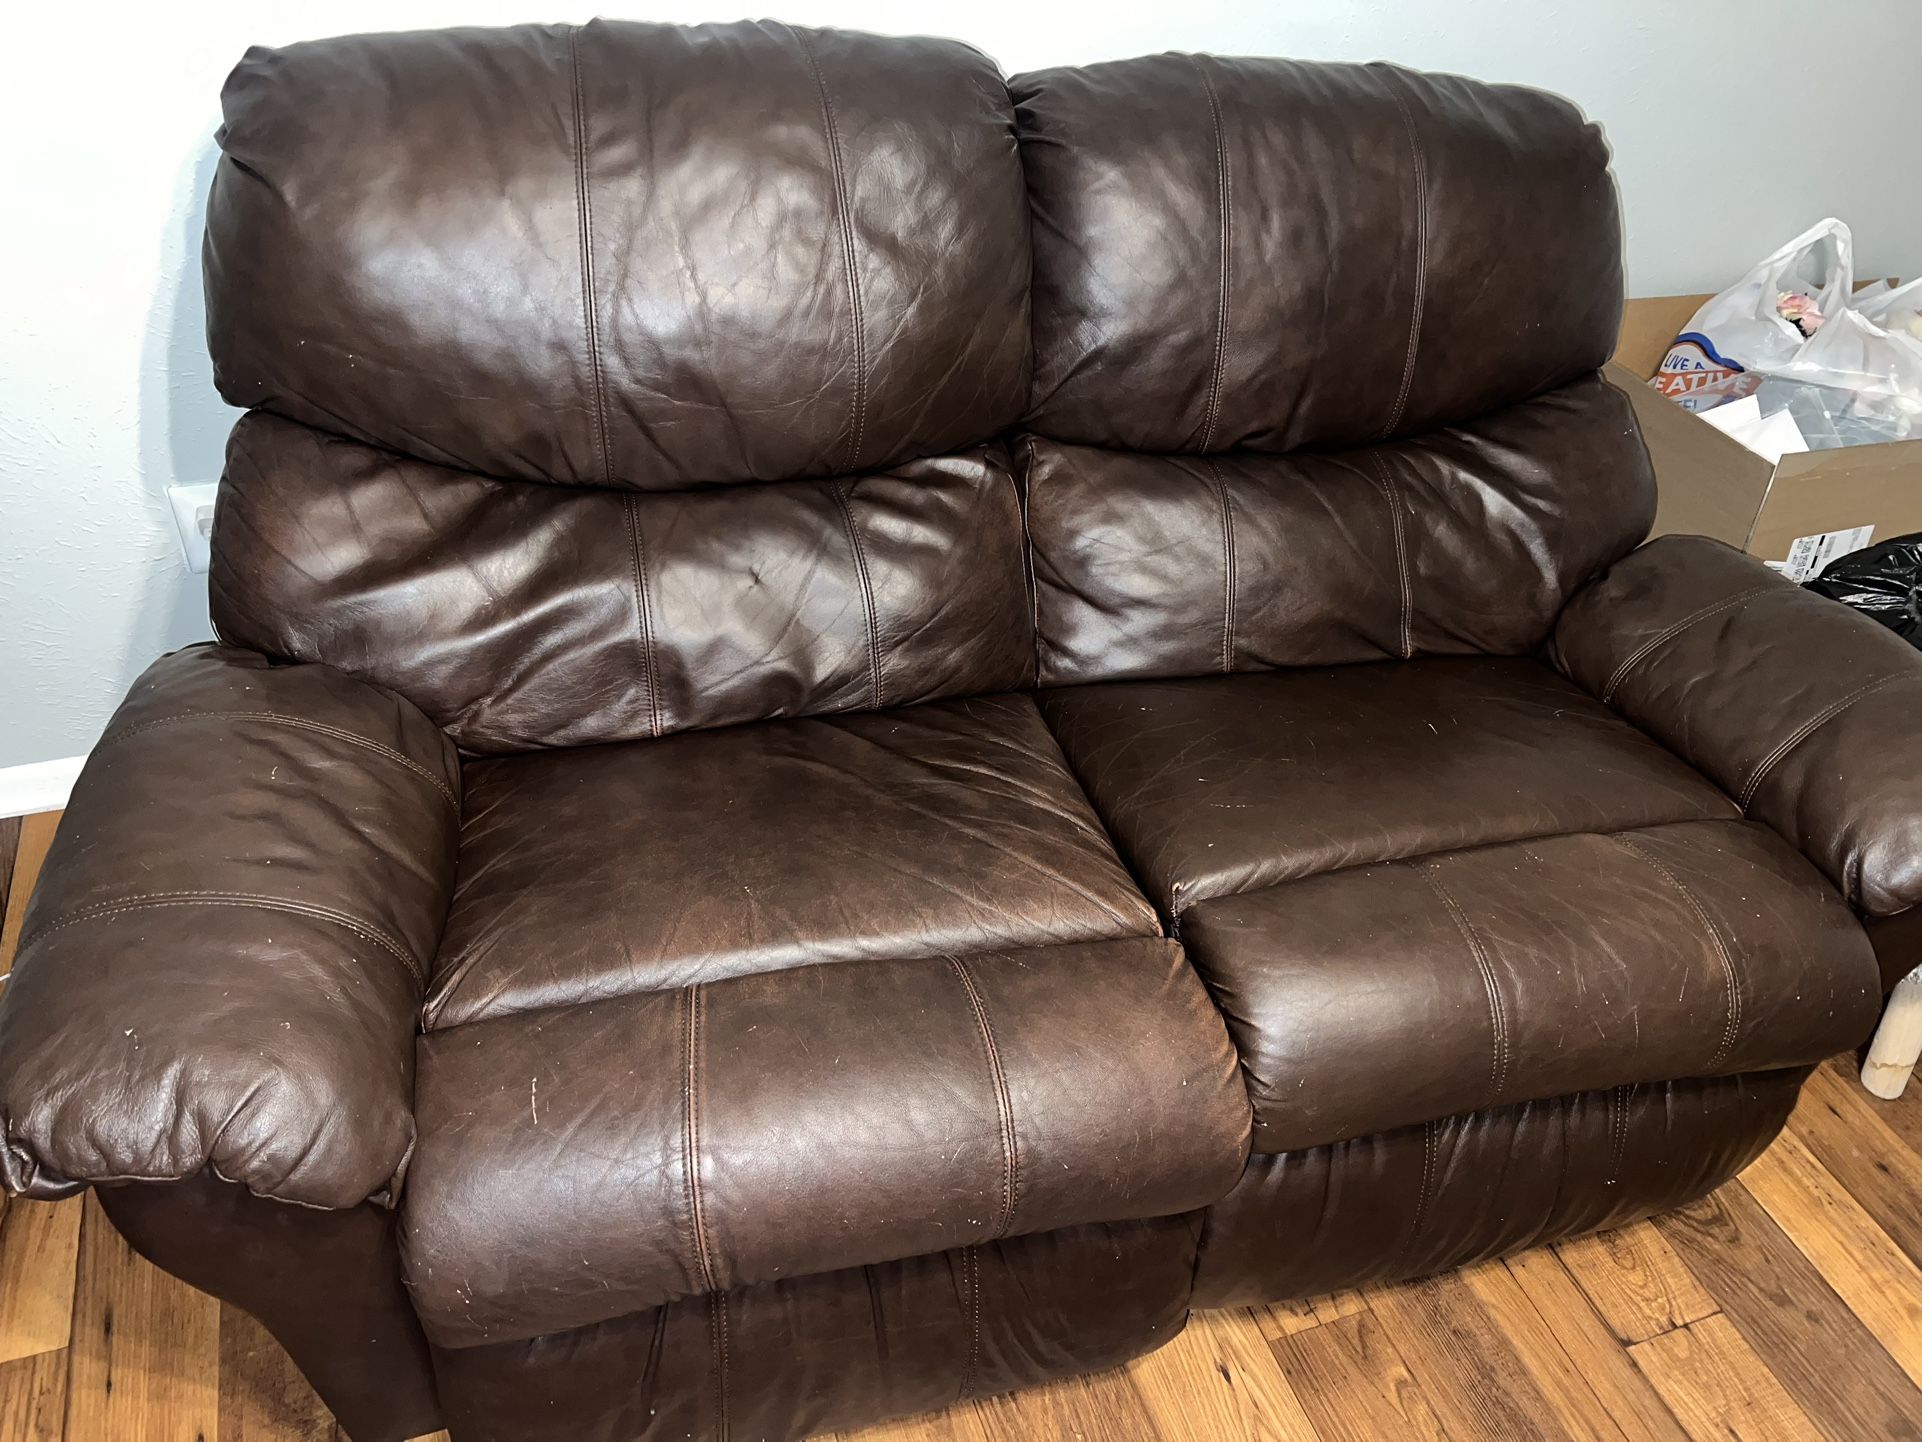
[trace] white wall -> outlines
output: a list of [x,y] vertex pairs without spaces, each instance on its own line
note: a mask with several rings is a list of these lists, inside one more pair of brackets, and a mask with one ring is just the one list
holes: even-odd
[[[184,571],[163,497],[167,483],[215,479],[231,414],[213,393],[203,347],[197,248],[222,76],[246,46],[369,29],[587,17],[590,7],[516,0],[278,0],[272,3],[19,6],[5,23],[6,63],[0,81],[0,767],[84,752],[131,679],[156,652],[207,635],[204,579]],[[1175,48],[1348,59],[1378,58],[1542,86],[1570,95],[1608,128],[1626,206],[1631,292],[1648,295],[1719,288],[1759,255],[1827,213],[1855,226],[1860,274],[1922,274],[1922,186],[1915,182],[1916,63],[1922,52],[1922,4],[1914,0],[1836,0],[1815,9],[1785,0],[1709,6],[1650,0],[1296,0],[1292,3],[1049,3],[1045,0],[928,0],[767,0],[779,15],[803,23],[950,34],[978,43],[1011,71]],[[743,0],[608,1],[608,13],[655,19],[735,19]]]

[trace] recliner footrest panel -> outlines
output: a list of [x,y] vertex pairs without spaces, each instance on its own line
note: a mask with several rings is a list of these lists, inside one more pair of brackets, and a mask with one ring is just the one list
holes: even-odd
[[1211,1202],[1233,1187],[1247,1155],[1248,1105],[1236,1058],[1220,1019],[1176,944],[1162,939],[1129,939],[995,954],[806,966],[455,1027],[422,1039],[419,1093],[420,1143],[404,1205],[403,1252],[414,1299],[436,1344],[463,1347],[575,1327],[688,1296],[1089,1222],[1171,1215]]

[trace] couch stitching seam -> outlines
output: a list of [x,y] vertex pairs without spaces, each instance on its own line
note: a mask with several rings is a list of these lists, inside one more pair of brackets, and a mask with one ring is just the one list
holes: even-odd
[[95,754],[115,744],[164,727],[196,720],[247,720],[307,730],[368,749],[417,774],[434,786],[459,815],[459,803],[450,787],[427,767],[386,744],[345,729],[295,716],[269,711],[196,711],[142,722],[109,735],[95,745]]
[[970,1245],[963,1249],[964,1284],[968,1291],[969,1342],[956,1401],[966,1400],[973,1383],[979,1362],[981,1336],[980,1329],[981,1311],[979,1247]]
[[1653,651],[1703,620],[1736,607],[1771,588],[1765,584],[1726,598],[1703,607],[1668,626],[1633,649],[1613,671],[1604,686],[1600,698],[1606,705],[1610,702],[1629,672]]
[[1614,844],[1638,859],[1658,873],[1681,897],[1709,936],[1724,975],[1728,998],[1727,1013],[1720,1043],[1706,1065],[1711,1070],[1721,1065],[1732,1050],[1739,1029],[1742,1009],[1742,993],[1739,975],[1721,932],[1691,888],[1669,867],[1639,845],[1617,834],[1608,837]]
[[658,670],[655,663],[650,599],[648,594],[644,539],[641,533],[637,508],[637,497],[630,494],[622,498],[630,555],[642,676],[647,692],[648,715],[650,735],[658,736],[662,733],[659,698]]
[[579,26],[569,30],[569,59],[574,130],[575,174],[583,314],[592,389],[592,416],[596,449],[602,485],[613,484],[608,453],[604,379],[597,319],[595,313],[591,194],[588,173],[585,106],[578,48]]
[[1218,213],[1220,221],[1218,276],[1218,297],[1213,365],[1200,449],[1205,452],[1211,449],[1215,430],[1218,423],[1229,326],[1232,276],[1232,177],[1219,96],[1200,55],[1191,56],[1209,105],[1217,160]]
[[1030,433],[1023,438],[1026,451],[1026,465],[1018,482],[1015,478],[1013,453],[1009,452],[1009,467],[1010,479],[1015,488],[1023,541],[1024,559],[1032,633],[1036,638],[1034,648],[1034,684],[1039,684],[1042,637],[1039,600],[1039,587],[1036,569],[1033,530],[1030,522],[1036,462],[1036,448],[1034,436]]
[[1429,223],[1426,181],[1427,169],[1425,151],[1404,97],[1391,86],[1391,91],[1407,135],[1413,160],[1413,176],[1416,194],[1417,252],[1414,293],[1412,299],[1408,342],[1401,384],[1392,410],[1382,432],[1384,438],[1393,433],[1402,420],[1415,371],[1421,325],[1424,316],[1429,244]]
[[700,1125],[698,1111],[698,1076],[700,1065],[700,1021],[703,993],[702,983],[696,983],[685,991],[683,1030],[683,1144],[685,1180],[696,1249],[696,1258],[703,1286],[710,1294],[718,1290],[706,1226],[699,1183]]
[[711,1342],[715,1352],[716,1362],[717,1442],[729,1442],[729,1330],[726,1291],[716,1290],[709,1293]]
[[1627,1110],[1631,1088],[1626,1084],[1619,1084],[1614,1089],[1615,1113],[1611,1130],[1613,1137],[1610,1177],[1612,1183],[1618,1183],[1625,1151],[1627,1134]]
[[1001,1214],[990,1238],[995,1240],[1008,1235],[1013,1223],[1018,1197],[1019,1173],[1018,1143],[1013,1120],[1011,1098],[1002,1059],[985,1003],[965,963],[957,957],[949,956],[948,961],[964,990],[986,1049],[988,1065],[997,1108],[997,1118],[1003,1154],[1003,1190]]
[[1224,613],[1222,655],[1222,669],[1225,674],[1233,671],[1234,645],[1234,623],[1238,585],[1238,562],[1231,500],[1225,480],[1218,464],[1211,459],[1209,463],[1222,513],[1222,534],[1224,577]]
[[1509,1068],[1510,1046],[1508,1018],[1491,962],[1483,942],[1462,908],[1443,883],[1430,863],[1417,863],[1417,868],[1445,907],[1469,950],[1480,977],[1487,999],[1493,1032],[1491,1051],[1491,1080],[1496,1100],[1505,1094]]
[[1865,685],[1831,703],[1790,734],[1760,762],[1739,794],[1738,803],[1746,814],[1761,785],[1776,765],[1803,741],[1857,703],[1896,680],[1896,676],[1890,675]]
[[850,439],[844,469],[854,470],[863,449],[867,383],[864,304],[855,255],[855,240],[849,208],[849,196],[841,142],[832,99],[811,40],[791,24],[787,28],[805,54],[820,97],[829,152],[830,171],[835,191],[838,225],[842,245],[850,309],[850,326],[854,368],[854,383],[850,419]]
[[879,710],[882,704],[881,660],[876,605],[870,571],[854,513],[847,482],[836,482],[832,491],[841,513],[850,543],[862,596],[865,615],[870,685],[870,705]]
[[1399,586],[1400,630],[1400,655],[1402,659],[1411,659],[1413,655],[1412,634],[1412,590],[1399,489],[1390,476],[1378,450],[1369,454],[1378,486],[1389,509]]
[[1430,1198],[1433,1174],[1438,1158],[1438,1121],[1431,1120],[1424,1124],[1422,1171],[1410,1232],[1404,1251],[1404,1260],[1412,1258],[1425,1220]]
[[242,892],[194,890],[156,893],[109,903],[97,903],[81,908],[22,937],[17,945],[20,954],[50,935],[83,922],[134,911],[172,906],[219,905],[285,912],[334,923],[388,951],[405,966],[417,985],[424,986],[423,967],[406,946],[383,930],[349,914],[324,905]]

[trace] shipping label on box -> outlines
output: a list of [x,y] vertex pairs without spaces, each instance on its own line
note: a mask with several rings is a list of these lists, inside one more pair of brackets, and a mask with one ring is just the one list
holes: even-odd
[[1869,545],[1873,538],[1875,527],[1870,524],[1851,528],[1797,537],[1790,545],[1787,561],[1767,561],[1769,566],[1798,584],[1814,578],[1833,560]]

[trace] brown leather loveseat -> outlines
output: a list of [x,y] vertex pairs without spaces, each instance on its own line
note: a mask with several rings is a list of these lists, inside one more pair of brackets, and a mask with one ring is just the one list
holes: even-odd
[[1398,69],[1172,55],[1015,77],[961,44],[754,25],[596,25],[350,38],[249,53],[230,79],[205,248],[210,348],[235,424],[215,527],[214,644],[157,661],[106,729],[53,846],[0,1011],[0,1175],[40,1198],[91,1187],[135,1247],[271,1326],[358,1442],[451,1427],[455,1439],[789,1438],[1117,1364],[1172,1337],[1189,1312],[1430,1272],[1684,1203],[1735,1173],[1777,1132],[1811,1063],[1865,1039],[1892,973],[1922,884],[1922,765],[1891,758],[1916,733],[1922,666],[1894,636],[1711,542],[1646,535],[1654,485],[1626,400],[1600,379],[1622,296],[1617,205],[1599,133],[1554,97]]

